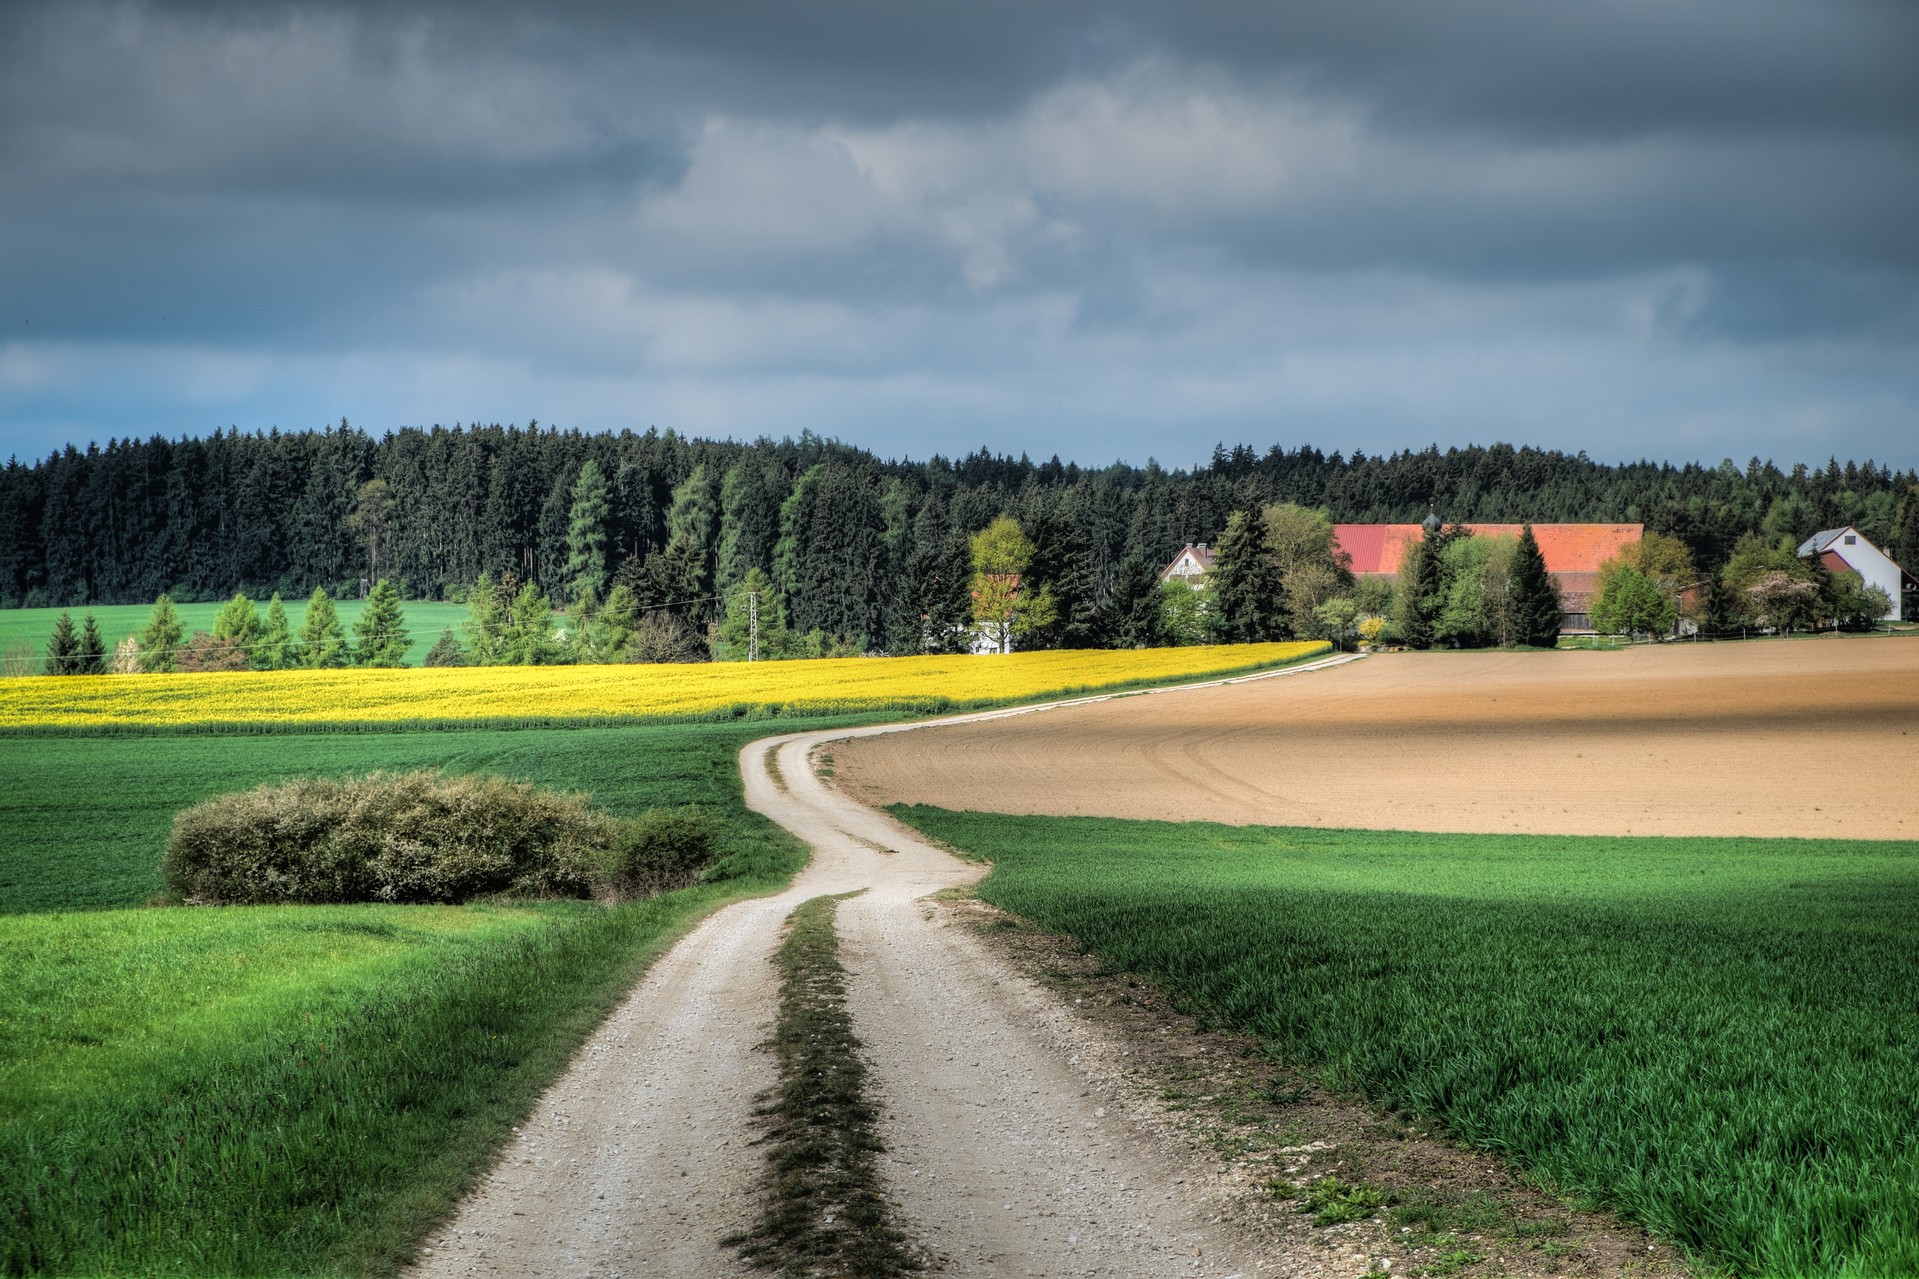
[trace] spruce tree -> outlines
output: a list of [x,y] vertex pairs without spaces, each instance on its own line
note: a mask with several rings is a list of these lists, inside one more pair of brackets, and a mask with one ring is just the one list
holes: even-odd
[[1137,648],[1161,646],[1166,642],[1165,624],[1162,617],[1159,572],[1154,562],[1136,550],[1121,562],[1114,588],[1113,605],[1113,646],[1119,648]]
[[696,466],[684,482],[673,490],[667,518],[668,544],[682,543],[692,548],[696,571],[693,577],[694,595],[709,595],[713,576],[712,559],[719,514],[714,497],[712,480],[707,467],[703,464]]
[[316,587],[307,604],[299,634],[301,667],[312,669],[334,669],[346,666],[350,658],[346,636],[334,604],[324,588]]
[[588,458],[572,488],[567,533],[566,587],[575,595],[590,590],[596,597],[605,590],[608,571],[606,530],[609,508],[607,480],[596,460]]
[[1562,602],[1557,582],[1548,572],[1531,525],[1527,524],[1522,529],[1517,549],[1513,557],[1509,592],[1516,640],[1519,644],[1531,647],[1550,648],[1557,645],[1561,618]]
[[254,668],[260,670],[283,670],[297,664],[295,658],[295,647],[287,614],[280,594],[276,592],[271,597],[264,617],[260,634],[252,653]]
[[1262,642],[1281,638],[1286,628],[1285,585],[1280,564],[1268,544],[1264,514],[1257,509],[1232,512],[1214,550],[1212,607],[1207,621],[1214,637],[1225,643]]
[[468,616],[464,627],[468,661],[477,667],[502,663],[507,633],[512,595],[512,575],[507,573],[497,586],[489,575],[482,573],[468,594]]
[[466,664],[465,654],[459,641],[452,628],[446,628],[425,656],[423,665],[427,667],[458,667]]
[[157,599],[147,624],[138,634],[142,670],[149,673],[174,671],[178,669],[178,655],[186,632],[169,594],[162,593]]
[[508,665],[551,665],[557,654],[552,638],[551,604],[546,595],[529,581],[519,591],[512,604],[499,660]]
[[221,609],[217,615],[210,637],[213,644],[236,654],[249,664],[253,664],[255,646],[264,632],[264,626],[251,600],[243,593],[236,593]]
[[638,600],[632,588],[625,583],[618,583],[611,590],[604,605],[600,607],[593,619],[587,646],[590,661],[598,663],[614,663],[623,661],[624,650],[638,622]]
[[382,578],[374,586],[353,628],[357,643],[352,654],[353,665],[372,667],[401,667],[410,644],[410,637],[404,626],[404,619],[398,592],[387,579]]
[[93,615],[90,611],[85,617],[80,640],[81,674],[107,674],[107,663],[104,641]]
[[80,637],[68,613],[63,611],[57,620],[49,640],[44,671],[49,677],[81,674]]
[[1395,595],[1396,620],[1402,640],[1410,649],[1429,649],[1435,641],[1436,617],[1443,603],[1440,557],[1431,540],[1422,539],[1408,547],[1401,571],[1400,588]]

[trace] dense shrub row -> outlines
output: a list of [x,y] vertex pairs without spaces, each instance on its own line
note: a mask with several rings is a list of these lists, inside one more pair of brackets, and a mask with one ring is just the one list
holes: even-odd
[[592,811],[583,795],[541,791],[527,784],[494,777],[417,771],[350,778],[300,778],[210,799],[178,813],[161,867],[169,891],[188,902],[217,904],[344,903],[355,902],[456,903],[490,896],[628,899],[691,884],[714,855],[718,841],[717,823],[697,808],[654,810],[628,822]]

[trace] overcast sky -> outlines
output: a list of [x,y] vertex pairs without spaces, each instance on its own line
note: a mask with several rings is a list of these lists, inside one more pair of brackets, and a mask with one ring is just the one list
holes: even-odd
[[1065,2],[629,4],[171,3],[5,0],[0,7],[0,458],[115,436],[321,426],[344,417],[369,430],[480,420],[752,438],[814,430],[894,456],[993,450],[1190,466],[1221,440],[1370,452],[1504,440],[1624,459],[1856,458],[1919,466],[1919,22],[1914,0],[1547,0],[1079,5]]

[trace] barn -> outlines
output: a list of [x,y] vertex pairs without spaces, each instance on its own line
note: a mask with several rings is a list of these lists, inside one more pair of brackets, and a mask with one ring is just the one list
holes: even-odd
[[[1597,593],[1599,565],[1643,537],[1644,524],[1532,524],[1548,572],[1558,580],[1562,596],[1561,631],[1591,631],[1591,604]],[[1336,545],[1351,557],[1351,571],[1358,577],[1395,577],[1410,547],[1424,539],[1427,527],[1439,528],[1438,516],[1430,514],[1424,524],[1335,524]],[[1519,537],[1522,524],[1468,524],[1461,526],[1477,536]]]
[[1834,571],[1849,569],[1858,573],[1867,585],[1879,587],[1891,599],[1891,609],[1882,620],[1902,621],[1902,595],[1904,591],[1919,589],[1919,581],[1853,527],[1819,531],[1799,546],[1797,553],[1802,560],[1816,556],[1827,569]]

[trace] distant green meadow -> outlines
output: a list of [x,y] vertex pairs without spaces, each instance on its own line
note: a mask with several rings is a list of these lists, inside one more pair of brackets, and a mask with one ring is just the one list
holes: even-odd
[[[44,659],[48,640],[62,611],[69,614],[77,628],[85,615],[91,611],[102,634],[109,656],[122,638],[139,633],[152,613],[152,604],[44,608],[0,609],[0,654],[24,643],[31,646],[37,660]],[[458,632],[467,615],[466,605],[416,601],[403,603],[404,622],[411,641],[405,664],[418,666],[444,629],[451,628]],[[223,601],[175,604],[187,636],[197,629],[210,632]],[[349,637],[365,602],[357,599],[336,600],[336,608]],[[304,619],[307,598],[283,599],[291,628],[297,633]],[[263,599],[254,601],[263,614],[267,601]]]
[[1919,1266],[1919,845],[1911,842],[1438,835],[1003,816],[903,806],[894,812],[920,830],[995,863],[979,890],[986,900],[1080,940],[1110,964],[1151,978],[1204,1018],[1260,1035],[1276,1055],[1385,1103],[1439,1120],[1458,1136],[1652,1228],[1711,1266],[1760,1275],[1915,1275]]
[[[721,902],[781,887],[805,860],[804,846],[743,806],[735,755],[764,725],[692,725],[603,729],[0,740],[0,937],[0,1275],[388,1275],[410,1260],[420,1235],[451,1208],[582,1040],[669,942]],[[175,810],[208,796],[290,776],[423,767],[498,774],[583,792],[615,815],[695,802],[724,815],[732,829],[707,884],[612,909],[581,902],[465,906],[139,907],[161,887],[157,866]]]

